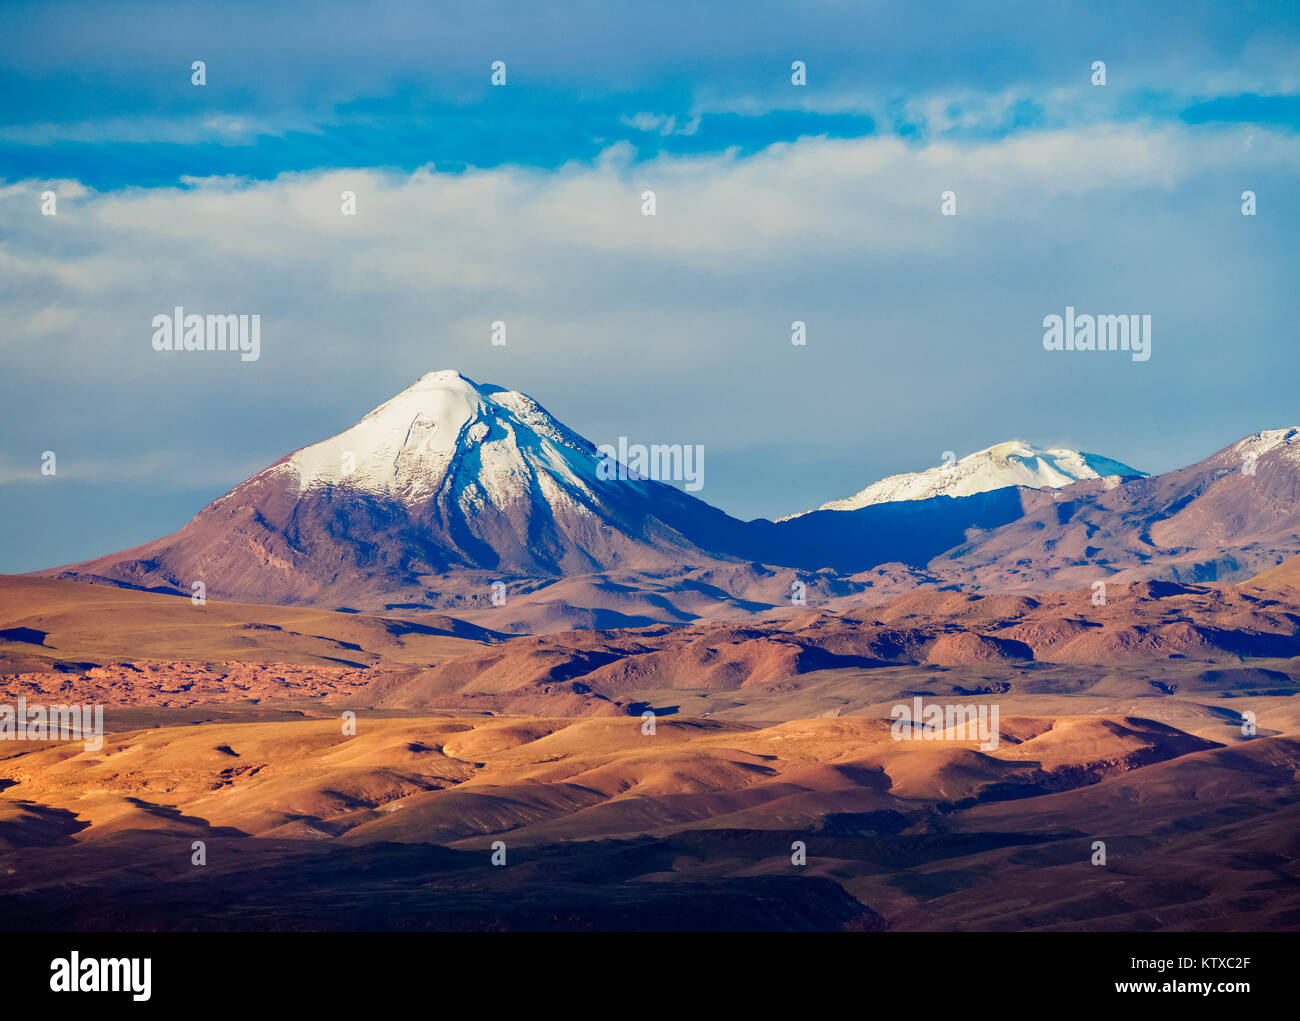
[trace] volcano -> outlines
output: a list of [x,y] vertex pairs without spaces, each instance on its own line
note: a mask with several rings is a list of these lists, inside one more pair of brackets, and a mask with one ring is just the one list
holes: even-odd
[[493,579],[549,579],[613,569],[655,569],[688,562],[711,562],[741,523],[667,483],[635,476],[610,478],[594,445],[558,421],[530,396],[491,385],[480,385],[455,370],[428,373],[339,435],[293,452],[211,503],[176,534],[112,555],[43,573],[152,590],[189,592],[198,580],[212,598],[273,603],[419,605],[427,594],[452,587],[488,593]]

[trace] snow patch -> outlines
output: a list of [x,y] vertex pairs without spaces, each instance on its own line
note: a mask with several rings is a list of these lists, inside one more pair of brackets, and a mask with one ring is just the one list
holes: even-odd
[[1146,474],[1110,458],[1065,448],[1042,449],[1017,439],[975,452],[949,465],[936,466],[921,472],[894,475],[872,484],[851,497],[823,504],[818,510],[854,510],[881,503],[930,499],[939,496],[961,497],[1012,486],[1031,488],[1060,488],[1081,480],[1121,476],[1141,476]]
[[481,386],[452,369],[427,374],[342,433],[302,449],[261,474],[292,472],[299,495],[318,486],[347,488],[414,505],[424,504],[450,485],[458,504],[471,511],[527,499],[540,479],[547,479],[547,491],[579,490],[569,498],[577,505],[589,494],[582,477],[594,477],[596,454],[590,443],[563,426],[529,396],[491,386]]

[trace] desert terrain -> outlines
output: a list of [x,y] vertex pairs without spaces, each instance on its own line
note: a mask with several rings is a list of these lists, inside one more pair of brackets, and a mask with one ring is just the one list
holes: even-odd
[[[1006,597],[926,589],[871,606],[795,607],[731,621],[515,636],[433,612],[393,616],[209,601],[45,578],[0,577],[0,703],[102,703],[106,737],[96,750],[79,741],[0,742],[0,925],[10,929],[418,929],[1244,930],[1300,928],[1300,597],[1291,563],[1241,585],[1112,584],[1100,606],[1089,589]],[[899,740],[890,710],[917,700],[998,708],[996,748],[960,731]]]

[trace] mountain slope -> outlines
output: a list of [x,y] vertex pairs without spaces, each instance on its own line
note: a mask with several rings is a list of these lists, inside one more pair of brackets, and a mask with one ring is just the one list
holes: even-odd
[[1254,433],[1189,467],[1108,487],[1105,481],[1084,481],[1063,489],[1026,493],[1024,515],[992,531],[972,534],[967,542],[930,561],[927,567],[941,577],[1000,591],[1074,587],[1112,576],[1121,581],[1158,579],[1187,582],[1244,580],[1300,551],[1300,428]]

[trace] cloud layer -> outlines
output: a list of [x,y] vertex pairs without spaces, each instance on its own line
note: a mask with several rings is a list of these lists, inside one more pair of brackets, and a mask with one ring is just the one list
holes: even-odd
[[[192,178],[175,187],[95,191],[75,181],[22,180],[0,186],[0,311],[5,327],[0,506],[12,520],[58,520],[47,502],[86,498],[75,480],[118,479],[149,496],[195,486],[212,497],[290,450],[339,431],[428,370],[447,368],[531,394],[592,441],[704,443],[709,455],[703,498],[741,516],[781,516],[850,494],[876,478],[1009,439],[1082,447],[1153,471],[1178,466],[1257,428],[1296,424],[1294,334],[1297,137],[1286,130],[1130,122],[917,145],[890,134],[853,139],[805,138],[755,151],[638,158],[625,142],[551,170],[510,165],[467,171],[323,170],[268,179]],[[1069,304],[1091,312],[1153,315],[1153,359],[1044,352],[1041,320]],[[180,305],[195,313],[260,313],[263,356],[253,364],[224,353],[157,353],[150,347],[151,318]],[[0,540],[0,569],[29,569],[122,546],[123,520],[103,520],[79,535]],[[54,448],[68,477],[41,481],[39,456]],[[40,193],[58,192],[58,216],[40,216]],[[1240,194],[1257,192],[1259,215],[1242,217]],[[792,321],[807,323],[807,347],[790,344]],[[342,192],[356,192],[358,215],[341,216]],[[956,193],[957,216],[940,215],[942,192]],[[490,344],[491,323],[507,323],[507,345]],[[657,215],[641,215],[644,191],[655,191]]]

